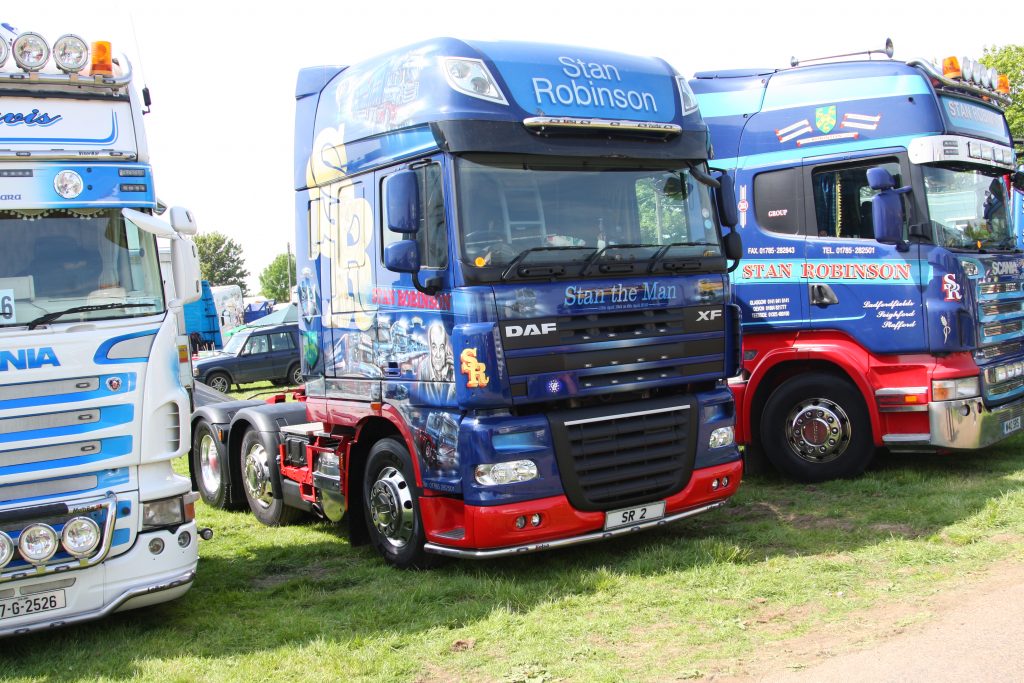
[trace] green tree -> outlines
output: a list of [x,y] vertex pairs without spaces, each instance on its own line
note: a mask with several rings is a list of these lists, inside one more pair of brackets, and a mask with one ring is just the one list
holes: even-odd
[[199,254],[201,273],[203,279],[209,281],[211,286],[232,285],[238,285],[241,289],[243,296],[248,296],[247,287],[245,281],[249,276],[249,272],[244,268],[244,258],[242,254],[242,247],[232,239],[219,232],[211,232],[203,234],[196,235],[195,241]]
[[295,271],[296,265],[294,255],[280,254],[263,270],[259,277],[262,295],[277,302],[289,301],[290,297],[289,285],[295,285]]
[[1010,82],[1010,95],[1012,102],[1005,111],[1014,141],[1024,141],[1024,45],[1010,44],[999,47],[993,46],[984,48],[984,55],[980,61],[988,67],[995,67],[998,73],[1007,75]]

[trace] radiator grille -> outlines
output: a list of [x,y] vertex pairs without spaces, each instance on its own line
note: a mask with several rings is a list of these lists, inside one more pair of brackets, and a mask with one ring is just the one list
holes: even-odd
[[608,510],[662,499],[680,491],[690,480],[695,454],[694,402],[675,398],[564,412],[549,415],[564,489],[572,505],[581,511]]

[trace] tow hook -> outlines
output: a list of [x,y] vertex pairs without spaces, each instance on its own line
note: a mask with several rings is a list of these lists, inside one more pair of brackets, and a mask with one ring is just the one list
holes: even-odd
[[199,537],[203,540],[208,541],[212,539],[214,534],[213,529],[207,527],[205,528],[199,528],[198,533]]

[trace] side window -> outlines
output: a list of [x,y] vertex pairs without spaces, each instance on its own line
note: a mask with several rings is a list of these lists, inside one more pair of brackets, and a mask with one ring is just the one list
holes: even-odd
[[268,339],[267,335],[254,335],[249,338],[243,351],[243,355],[263,354],[268,352]]
[[[445,268],[448,263],[448,240],[443,191],[443,180],[440,163],[430,163],[414,170],[418,178],[422,220],[416,239],[419,245],[421,267],[426,268]],[[391,231],[387,228],[385,215],[383,222],[383,237],[382,244],[386,246],[402,239],[402,235]],[[386,177],[382,186],[382,197],[387,190]],[[386,201],[381,201],[382,207],[386,207]]]
[[870,162],[860,161],[856,164],[816,169],[812,172],[812,183],[817,231],[817,236],[823,237],[874,239],[872,216],[871,199],[877,193],[869,187],[866,175],[868,169],[881,166],[887,169],[894,177],[898,186],[903,185],[899,163],[895,160],[878,160]]
[[802,174],[800,168],[796,167],[760,173],[754,177],[754,204],[757,224],[769,232],[791,235],[801,234],[800,210],[801,198],[800,186]]
[[292,341],[291,336],[288,332],[278,332],[270,335],[270,346],[273,351],[284,351],[294,348]]

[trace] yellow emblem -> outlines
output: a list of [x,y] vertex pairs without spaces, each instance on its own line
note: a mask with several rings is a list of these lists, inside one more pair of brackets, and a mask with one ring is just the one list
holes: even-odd
[[460,373],[467,375],[467,388],[479,388],[487,386],[489,379],[486,375],[487,368],[485,364],[477,361],[477,350],[472,348],[467,348],[460,353]]

